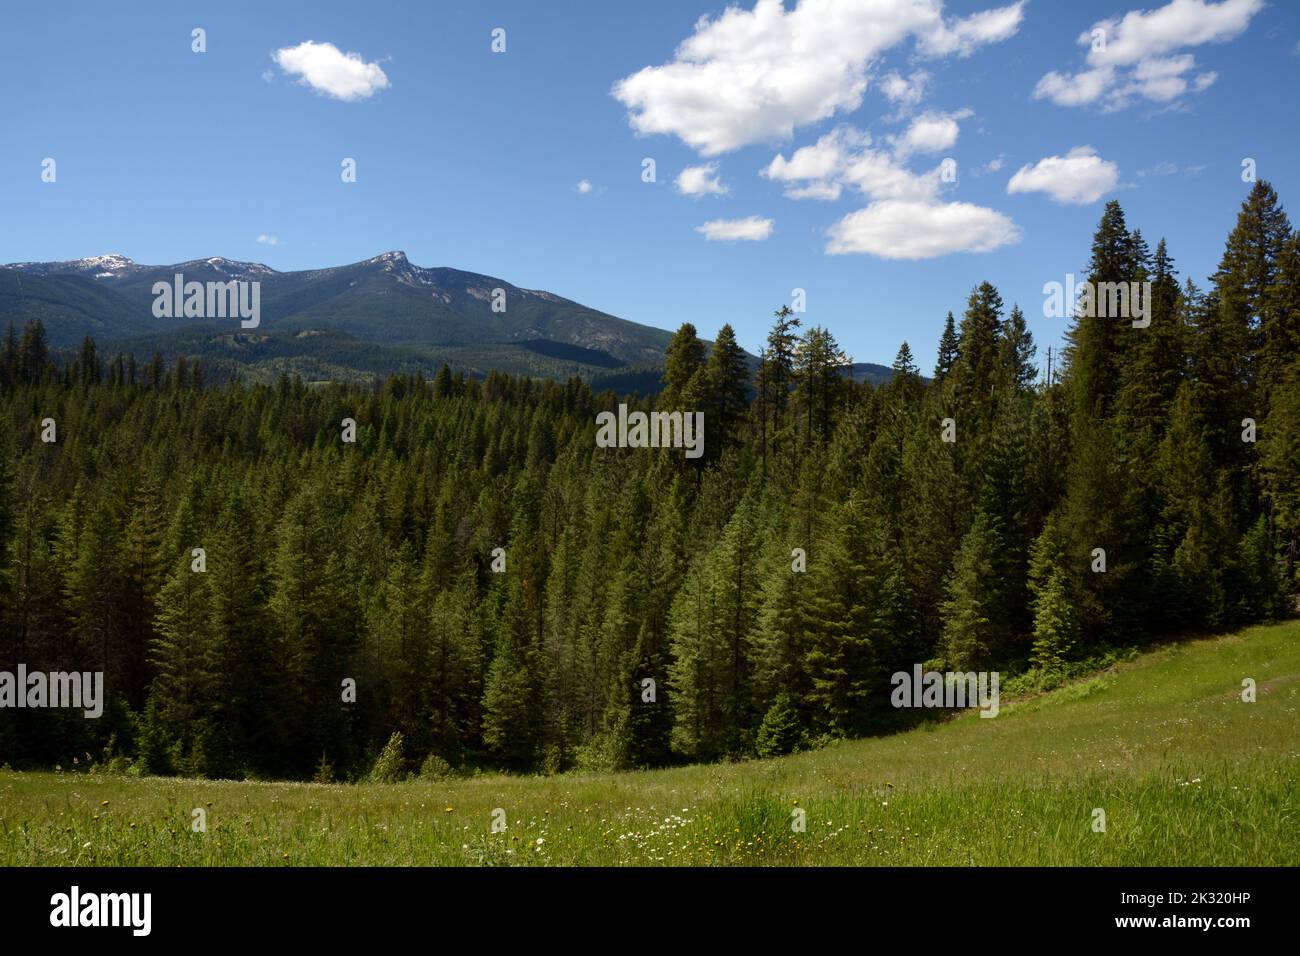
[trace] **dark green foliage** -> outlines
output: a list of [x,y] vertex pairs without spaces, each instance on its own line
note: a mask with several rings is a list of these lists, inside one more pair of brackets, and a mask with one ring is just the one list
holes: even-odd
[[[889,676],[938,659],[959,670],[1036,669],[1048,679],[1095,653],[1162,633],[1224,627],[1290,613],[1295,601],[1300,524],[1300,361],[1297,357],[1300,251],[1271,190],[1254,189],[1208,292],[1179,286],[1164,241],[1152,253],[1112,202],[1093,241],[1092,278],[1153,283],[1149,326],[1082,314],[1074,320],[1062,379],[1040,382],[1025,317],[986,282],[973,289],[958,331],[950,316],[933,382],[924,380],[906,343],[886,384],[860,383],[829,330],[780,309],[755,376],[727,325],[711,350],[687,324],[672,338],[662,394],[634,407],[704,411],[707,455],[691,462],[677,449],[596,448],[594,415],[620,401],[578,377],[543,382],[485,369],[478,378],[440,362],[380,381],[313,384],[285,374],[255,385],[230,381],[192,358],[111,354],[93,340],[52,356],[40,322],[9,330],[0,348],[0,668],[104,670],[108,699],[102,719],[28,709],[0,715],[0,762],[33,766],[106,751],[148,773],[331,780],[443,778],[454,768],[610,769],[795,750],[814,740],[896,728]],[[546,347],[528,353],[546,361],[596,356]],[[40,441],[44,418],[57,421],[58,441]],[[345,418],[356,422],[355,442],[342,440]]]
[[758,755],[764,757],[788,754],[798,749],[805,739],[804,725],[793,698],[789,693],[782,693],[776,698],[764,717],[756,735],[756,751]]

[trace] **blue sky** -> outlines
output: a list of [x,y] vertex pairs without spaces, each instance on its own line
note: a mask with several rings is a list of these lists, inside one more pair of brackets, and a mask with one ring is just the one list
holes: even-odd
[[[905,338],[928,369],[947,309],[959,315],[970,287],[986,278],[1023,306],[1040,344],[1057,342],[1065,323],[1042,316],[1042,284],[1082,270],[1104,201],[1116,197],[1151,242],[1166,235],[1181,274],[1202,281],[1214,268],[1247,187],[1240,163],[1249,156],[1293,211],[1299,207],[1300,3],[1178,0],[1170,4],[881,0],[871,5],[837,0],[748,0],[733,9],[709,2],[311,3],[18,5],[7,8],[0,40],[0,81],[8,91],[0,140],[0,262],[72,259],[114,251],[148,264],[219,255],[288,270],[338,265],[401,248],[417,265],[458,267],[556,293],[629,319],[669,329],[690,320],[708,337],[729,321],[745,347],[757,352],[773,312],[798,287],[807,291],[805,322],[828,325],[855,360],[888,363]],[[359,57],[345,68],[309,40]],[[357,160],[357,182],[340,182],[343,158]],[[191,30],[205,29],[207,52],[191,52]],[[1100,21],[1105,48],[1079,42]],[[56,159],[57,182],[40,181],[44,158]],[[493,28],[505,29],[506,52],[491,52]],[[686,194],[674,181],[688,166],[697,168]],[[643,159],[655,159],[656,183],[642,182]],[[956,182],[942,181],[943,160],[955,161]],[[699,190],[718,181],[726,194]]]

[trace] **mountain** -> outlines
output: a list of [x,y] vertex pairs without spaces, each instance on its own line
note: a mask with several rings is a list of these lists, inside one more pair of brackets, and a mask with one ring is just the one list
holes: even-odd
[[[194,317],[155,318],[153,285],[181,274],[186,282],[259,281],[261,308],[260,331],[336,330],[366,341],[392,346],[435,346],[522,342],[550,342],[608,354],[618,366],[661,361],[670,332],[623,320],[546,291],[522,288],[499,278],[448,268],[425,268],[413,264],[398,250],[357,263],[329,269],[279,272],[263,264],[212,258],[159,266],[142,265],[117,254],[65,262],[24,262],[0,267],[5,298],[0,304],[0,320],[32,318],[28,311],[42,311],[54,345],[76,344],[92,327],[107,340],[195,325]],[[493,310],[494,298],[505,308]]]
[[[868,383],[874,386],[879,386],[890,380],[893,375],[893,367],[870,363],[853,363],[844,370],[845,374],[859,383]],[[929,379],[923,376],[923,380],[928,381]]]
[[[270,382],[282,374],[298,374],[308,381],[368,379],[399,371],[435,374],[443,363],[477,377],[490,370],[563,380],[575,375],[621,391],[655,392],[671,332],[618,318],[547,291],[523,288],[495,277],[444,267],[428,268],[415,265],[399,250],[335,268],[281,272],[262,264],[215,257],[165,265],[143,265],[117,253],[63,262],[21,262],[0,266],[0,326],[41,318],[54,348],[73,348],[88,335],[108,351],[131,351],[143,357],[159,350],[169,362],[176,355],[198,356],[217,374]],[[237,318],[155,317],[155,282],[171,286],[178,273],[187,282],[257,281],[260,292],[260,324],[244,329]],[[879,381],[883,366],[860,365],[853,370],[859,380]],[[506,307],[494,311],[494,299]]]

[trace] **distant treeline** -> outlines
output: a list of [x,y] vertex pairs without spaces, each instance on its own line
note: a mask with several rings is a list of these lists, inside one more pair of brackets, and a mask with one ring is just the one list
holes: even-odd
[[1019,307],[1008,311],[992,284],[975,288],[959,321],[949,314],[932,380],[925,381],[905,343],[884,386],[853,383],[832,333],[781,309],[754,374],[726,325],[709,351],[688,324],[674,336],[655,408],[705,411],[705,456],[689,461],[679,449],[597,449],[594,416],[619,400],[578,380],[395,376],[376,386],[204,383],[201,365],[100,356],[91,340],[67,363],[51,363],[36,323],[7,336],[0,357],[0,669],[104,671],[108,705],[97,721],[73,711],[0,710],[0,762],[20,766],[116,761],[149,772],[223,776],[354,777],[366,771],[392,733],[400,730],[411,770],[432,754],[456,767],[615,768],[773,752],[896,726],[888,676],[917,664],[1058,678],[1078,660],[1175,632],[1228,628],[1289,613],[1295,600],[1300,519],[1300,243],[1267,183],[1252,189],[1208,287],[1180,283],[1163,239],[1153,251],[1110,202],[1093,240],[1089,281],[1151,283],[1150,324],[1080,315],[1049,383]]

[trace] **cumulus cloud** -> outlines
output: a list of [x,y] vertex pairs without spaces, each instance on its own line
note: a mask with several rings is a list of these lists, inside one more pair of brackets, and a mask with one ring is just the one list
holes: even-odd
[[871,199],[898,199],[927,200],[937,198],[941,184],[942,163],[922,173],[913,172],[902,161],[913,152],[939,152],[954,144],[958,134],[955,118],[968,115],[968,110],[953,114],[927,114],[916,119],[902,136],[890,138],[889,149],[875,147],[869,133],[846,127],[839,127],[824,135],[815,143],[795,150],[788,159],[779,153],[762,172],[765,177],[784,184],[787,198],[838,199],[845,187],[854,189]]
[[759,241],[767,239],[773,232],[774,220],[757,216],[750,216],[742,219],[725,220],[721,219],[709,221],[696,228],[708,241]]
[[910,260],[927,259],[958,252],[985,252],[1020,241],[1020,231],[1010,219],[994,210],[962,202],[937,203],[900,200],[881,200],[846,216],[828,230],[827,254],[864,253],[891,260]]
[[360,55],[352,52],[344,53],[331,43],[318,43],[308,40],[296,46],[279,49],[273,55],[274,60],[286,74],[299,77],[299,82],[323,94],[343,101],[352,101],[369,97],[390,85],[388,78],[377,63],[366,63]]
[[1054,155],[1021,167],[1008,182],[1007,194],[1037,192],[1044,192],[1059,204],[1085,204],[1094,202],[1113,189],[1118,181],[1118,168],[1115,163],[1102,159],[1090,145],[1073,148],[1063,157]]
[[583,179],[578,182],[575,188],[578,193],[583,194],[588,194],[592,191],[593,187],[589,180]]
[[912,73],[906,78],[896,72],[887,73],[878,81],[878,87],[888,101],[896,107],[898,117],[905,115],[919,104],[931,79],[930,74],[922,69]]
[[1097,101],[1115,83],[1115,71],[1110,67],[1091,70],[1086,70],[1073,74],[1062,74],[1052,71],[1042,77],[1036,86],[1034,93],[1036,99],[1048,98],[1060,106],[1075,106],[1089,104]]
[[958,120],[972,116],[971,110],[962,110],[954,113],[941,113],[929,112],[915,118],[901,137],[896,137],[893,141],[895,152],[900,158],[916,153],[938,153],[949,149],[956,144],[959,134]]
[[959,252],[982,252],[1019,240],[1020,233],[1012,221],[997,211],[967,203],[942,201],[942,163],[925,172],[915,173],[900,162],[897,145],[891,150],[874,148],[869,134],[843,126],[824,135],[816,143],[794,151],[789,158],[778,154],[764,171],[766,177],[785,184],[788,198],[838,199],[845,189],[851,189],[871,200],[868,206],[842,218],[828,230],[827,254],[864,253],[887,259],[923,259]]
[[[781,0],[757,0],[751,11],[733,5],[714,18],[702,17],[669,63],[645,68],[615,83],[611,93],[628,109],[629,123],[640,134],[672,134],[705,156],[715,156],[749,144],[788,139],[798,127],[858,109],[868,86],[870,64],[881,54],[912,37],[921,56],[968,55],[982,45],[1006,39],[1017,31],[1023,15],[1023,1],[963,18],[944,18],[942,0],[800,0],[788,11]],[[897,96],[907,98],[896,83],[890,85]]]
[[1194,55],[1180,51],[1205,44],[1230,42],[1247,29],[1252,18],[1264,7],[1263,0],[1174,0],[1152,11],[1134,10],[1121,17],[1100,20],[1078,37],[1078,44],[1087,48],[1086,68],[1074,73],[1049,72],[1040,79],[1034,91],[1035,98],[1050,100],[1065,107],[1098,103],[1107,111],[1123,109],[1138,99],[1167,104],[1190,92],[1202,92],[1215,82],[1218,74],[1212,71],[1198,72]]
[[279,243],[279,238],[275,236],[266,234],[259,234],[256,240],[257,243],[273,246],[277,246]]
[[684,168],[676,179],[675,184],[678,191],[684,195],[692,196],[713,195],[726,195],[729,191],[718,176],[718,164],[710,163]]
[[1024,1],[1007,6],[974,14],[967,17],[946,22],[942,21],[920,37],[920,48],[922,52],[932,56],[942,56],[950,54],[966,57],[981,45],[1006,40],[1017,33],[1023,14]]

